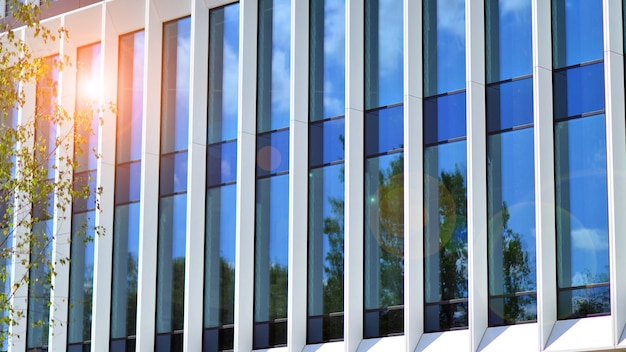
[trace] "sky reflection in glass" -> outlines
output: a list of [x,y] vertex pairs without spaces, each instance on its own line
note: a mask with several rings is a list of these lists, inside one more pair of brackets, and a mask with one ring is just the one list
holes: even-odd
[[554,114],[555,118],[559,118],[575,116],[586,113],[604,110],[604,66],[603,62],[593,64],[570,68],[565,70],[555,71],[553,76],[554,88]]
[[554,68],[560,68],[596,60],[603,59],[602,0],[552,0],[552,20],[553,62]]
[[457,93],[424,99],[424,134],[425,144],[428,145],[439,142],[451,140],[466,136],[466,92]]

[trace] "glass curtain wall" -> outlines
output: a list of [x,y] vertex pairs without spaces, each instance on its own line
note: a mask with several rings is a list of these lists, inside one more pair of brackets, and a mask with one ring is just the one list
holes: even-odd
[[112,308],[111,315],[111,350],[120,351],[134,351],[135,347],[138,265],[139,221],[139,215],[141,176],[141,160],[143,101],[144,30],[120,36],[119,42],[118,97],[117,109],[118,107],[116,149],[115,205],[113,238]]
[[343,339],[344,283],[344,152],[345,124],[344,120],[345,108],[345,0],[310,1],[309,84],[309,161],[308,256],[308,306],[307,343],[312,344]]
[[[94,247],[96,204],[96,178],[97,160],[95,152],[98,145],[98,116],[91,96],[77,97],[76,106],[76,112],[81,115],[81,120],[75,123],[76,130],[80,130],[81,134],[75,142],[75,156],[77,164],[74,174],[75,191],[81,192],[88,188],[90,193],[89,197],[85,199],[81,197],[75,199],[72,205],[72,231],[70,273],[68,340],[68,352],[83,351],[83,348],[88,348],[91,336],[94,256]],[[77,92],[89,92],[91,86],[96,85],[96,78],[100,70],[100,43],[78,48],[77,55],[78,68],[77,77]],[[88,121],[81,121],[85,117],[90,117]],[[79,123],[87,126],[80,126]]]
[[256,349],[287,345],[287,278],[288,268],[289,160],[290,84],[290,0],[260,0],[258,8],[258,58],[257,103],[256,184],[255,247],[254,319],[253,347]]
[[59,56],[55,55],[45,59],[44,65],[48,70],[45,76],[39,79],[36,86],[37,96],[36,100],[35,133],[35,161],[43,168],[48,170],[44,179],[37,176],[39,182],[47,183],[33,205],[32,214],[33,218],[32,229],[33,241],[30,245],[29,284],[29,290],[27,320],[27,351],[45,348],[48,344],[50,309],[51,271],[47,264],[52,260],[52,243],[55,233],[53,217],[54,213],[54,190],[50,185],[54,183],[55,175],[57,126],[51,119],[54,114],[56,102],[56,91],[59,75],[57,67]]
[[602,13],[602,1],[570,0],[556,1],[552,1],[554,111],[557,256],[558,318],[563,319],[610,314],[609,285],[609,271],[606,155]]
[[213,352],[233,349],[234,337],[234,301],[236,222],[237,133],[238,127],[239,20],[240,8],[239,3],[209,10],[209,76],[207,140],[207,184],[206,203],[205,248],[204,332],[203,345],[204,352]]
[[404,295],[404,267],[403,160],[403,5],[401,0],[365,0],[365,173],[364,236],[364,338],[371,338],[403,333]]
[[425,0],[423,4],[424,46],[424,203],[425,332],[432,332],[468,327],[467,236],[467,192],[466,119],[466,95],[465,88],[466,76],[465,59],[466,51],[465,28],[465,0]]
[[489,294],[489,326],[505,325],[528,321],[536,321],[536,257],[534,189],[533,86],[532,77],[531,0],[518,1],[514,6],[506,0],[489,0],[486,4],[487,140],[487,183]]
[[187,193],[189,108],[190,58],[190,40],[191,22],[190,17],[180,19],[163,24],[163,51],[161,115],[161,147],[159,189],[159,218],[157,264],[156,319],[156,350],[160,352],[175,351],[182,351],[184,291],[185,283],[185,260]]

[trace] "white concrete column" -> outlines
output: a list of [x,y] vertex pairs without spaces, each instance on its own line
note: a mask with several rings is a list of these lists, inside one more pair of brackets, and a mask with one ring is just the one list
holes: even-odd
[[423,102],[422,11],[422,5],[420,1],[404,0],[404,102],[404,251],[404,315],[405,351],[410,352],[415,350],[424,330],[424,276],[423,253],[424,214],[423,203]]
[[[114,210],[116,125],[117,121],[116,116],[111,110],[104,110],[102,114],[103,122],[98,131],[98,153],[102,156],[98,159],[97,174],[97,184],[101,186],[103,191],[99,197],[100,211],[96,211],[95,224],[103,229],[104,236],[95,236],[94,241],[94,278],[92,316],[91,347],[93,352],[107,352],[109,348],[110,332],[112,267],[111,260],[113,253],[113,228]],[[101,24],[101,55],[99,79],[102,84],[100,104],[117,101],[117,79],[110,79],[118,76],[118,46],[119,39],[109,15],[108,4],[104,3],[102,7]]]
[[346,0],[346,88],[345,147],[345,193],[344,224],[345,228],[344,243],[344,343],[346,352],[356,351],[363,338],[363,312],[364,294],[363,290],[364,280],[363,274],[364,258],[364,226],[363,222],[364,212],[364,97],[363,89],[364,85],[364,0]]
[[618,205],[626,200],[626,136],[624,95],[624,70],[623,41],[624,29],[622,21],[622,1],[604,0],[603,5],[604,61],[606,127],[608,194],[608,208],[609,218],[608,226],[610,269],[610,286],[611,308],[613,324],[613,344],[617,344],[621,341],[622,333],[626,324],[626,257],[623,252],[626,248],[626,218],[623,213],[623,208]]
[[[51,280],[49,340],[48,346],[49,350],[65,350],[67,345],[67,332],[70,272],[71,232],[72,206],[63,200],[54,196],[53,237],[51,257],[56,275],[52,275]],[[59,54],[62,58],[65,54],[72,66],[68,67],[59,72],[57,101],[69,116],[73,116],[75,108],[76,82],[76,48],[67,43],[64,37],[58,40],[60,47]],[[65,160],[72,158],[74,140],[72,132],[73,128],[73,118],[56,127],[57,133],[63,144],[57,148],[55,162],[57,169],[54,182],[67,184],[72,182],[73,173],[71,167]],[[65,26],[65,18],[61,16],[61,26]]]
[[159,181],[160,141],[161,83],[162,44],[163,26],[153,0],[146,0],[145,7],[145,22],[144,81],[142,135],[140,208],[139,235],[137,315],[137,344],[136,351],[141,352],[154,352],[155,332],[155,324],[157,264]]
[[253,343],[254,260],[255,178],[256,154],[256,91],[257,69],[257,39],[258,5],[256,0],[240,0],[240,34],[239,51],[240,55],[239,70],[239,98],[238,102],[239,114],[238,122],[237,179],[236,247],[235,266],[235,288],[234,351],[251,351]]
[[308,228],[308,125],[309,91],[309,0],[291,0],[291,39],[290,106],[291,116],[290,120],[289,181],[289,223],[288,284],[287,343],[290,351],[301,351],[306,344],[307,326],[307,280]]
[[209,12],[203,0],[192,0],[191,9],[190,100],[188,163],[187,224],[186,247],[184,322],[183,345],[184,351],[201,351],[203,339],[204,269],[205,230],[206,163],[208,68],[208,58],[209,44],[207,38],[209,31]]
[[539,350],[544,350],[557,317],[556,263],[555,208],[554,161],[554,135],[552,88],[552,51],[551,36],[546,34],[551,32],[551,2],[542,0],[532,0],[533,97],[534,122],[535,198],[536,206],[535,211],[536,221],[537,315],[539,330]]
[[467,195],[468,250],[468,307],[470,338],[470,347],[472,351],[477,351],[481,340],[488,326],[488,276],[487,253],[487,218],[486,135],[485,80],[485,23],[484,0],[469,0],[466,4],[466,48],[467,96]]

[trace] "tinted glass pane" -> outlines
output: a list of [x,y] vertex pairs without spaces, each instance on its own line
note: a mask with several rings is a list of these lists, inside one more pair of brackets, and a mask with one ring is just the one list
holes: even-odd
[[558,319],[567,319],[580,318],[592,315],[606,315],[610,314],[610,288],[608,282],[604,286],[575,289],[561,289],[558,293]]
[[118,89],[118,97],[117,108],[118,112],[117,123],[117,163],[134,160],[141,159],[141,130],[143,110],[143,82],[144,60],[144,32],[140,31],[119,37],[119,44]]
[[403,2],[399,0],[380,1],[376,0],[365,0],[365,109],[370,109],[402,102],[403,98]]
[[92,306],[94,261],[94,241],[95,212],[90,212],[86,213],[76,214],[72,216],[72,231],[70,275],[68,341],[70,343],[80,343],[91,339]]
[[424,0],[423,5],[424,45],[424,96],[431,96],[443,93],[464,89],[466,80],[465,61],[465,0]]
[[345,122],[343,118],[318,123],[310,124],[309,133],[309,166],[313,167],[326,164],[344,159]]
[[590,112],[599,111],[604,109],[604,73],[603,62],[582,66],[554,72],[554,110],[555,118],[574,116]]
[[514,127],[533,123],[533,96],[532,77],[525,79],[499,84],[491,85],[487,87],[487,116],[488,132],[494,132],[509,129]]
[[187,177],[188,165],[187,161],[188,157],[187,152],[170,154],[161,156],[160,173],[160,195],[169,195],[175,193],[187,191]]
[[115,203],[116,205],[136,201],[138,201],[140,197],[141,164],[142,162],[135,162],[131,163],[116,165]]
[[365,142],[366,156],[379,154],[389,151],[403,148],[404,141],[403,130],[403,105],[367,112],[365,116]]
[[467,326],[467,303],[458,304],[448,303],[448,300],[467,298],[467,194],[466,175],[467,165],[465,140],[425,148],[424,157],[424,197],[425,231],[424,236],[425,302],[434,304],[426,308],[425,315],[427,331],[438,331],[458,327]]
[[602,0],[552,0],[552,23],[553,59],[555,68],[563,67],[600,59],[603,57],[602,19]]
[[238,98],[239,30],[239,4],[235,3],[221,8],[210,10],[209,59],[209,84],[208,143],[214,143],[237,138]]
[[[344,183],[343,175],[344,165],[340,164],[309,170],[309,194],[308,281],[308,316],[320,316],[343,311],[344,289]],[[319,325],[320,336],[316,339],[308,335],[309,342],[318,342],[327,341],[330,337],[339,335],[336,324],[321,318],[316,324]],[[309,327],[316,322],[309,321]],[[340,333],[343,328],[342,323]]]
[[77,49],[77,57],[78,67],[76,80],[77,90],[76,112],[86,120],[80,119],[74,124],[79,137],[75,141],[75,155],[78,165],[75,171],[83,171],[96,169],[97,165],[97,160],[95,156],[97,149],[99,120],[98,115],[95,113],[96,105],[93,101],[99,97],[95,96],[97,88],[100,69],[100,43],[83,47]]
[[[488,184],[488,249],[489,271],[489,296],[509,295],[536,290],[536,257],[534,189],[534,163],[533,128],[528,128],[488,136],[488,166],[487,170]],[[503,318],[489,321],[498,325],[536,319],[536,304],[534,296],[509,296],[509,297],[491,300],[490,313]]]
[[190,41],[191,21],[189,17],[164,24],[163,31],[163,58],[161,138],[161,152],[166,153],[188,149],[189,107],[190,61]]
[[310,120],[312,121],[344,115],[345,111],[345,0],[322,0],[310,2],[310,94]]
[[257,136],[257,155],[256,159],[257,165],[256,169],[257,177],[278,173],[279,172],[288,171],[289,167],[289,130],[282,130],[284,131],[274,132]]
[[462,93],[441,96],[424,100],[424,136],[425,144],[431,144],[465,136],[466,134],[466,95],[463,91]]
[[33,224],[32,233],[34,237],[33,241],[30,245],[30,263],[40,263],[32,266],[29,270],[28,304],[27,321],[28,326],[27,341],[27,348],[47,346],[49,337],[50,302],[51,294],[50,269],[46,263],[52,262],[52,237],[55,233],[53,225],[53,220],[40,221]]
[[222,184],[236,181],[237,169],[237,141],[225,143],[207,147],[208,156],[207,157],[207,186],[209,187]]
[[183,310],[185,279],[185,255],[186,233],[186,208],[187,194],[180,194],[174,196],[161,198],[159,202],[159,223],[157,269],[157,278],[156,333],[169,332],[183,329]]
[[115,213],[113,239],[113,257],[111,317],[111,338],[122,338],[128,336],[135,335],[136,327],[136,320],[138,264],[139,220],[139,202],[125,205],[119,205],[115,207]]
[[204,328],[217,327],[234,323],[234,295],[235,259],[236,211],[236,184],[215,188],[207,190],[206,207],[205,279],[205,287]]
[[[80,194],[72,200],[72,210],[74,213],[87,211],[95,209],[97,205],[96,202],[97,189],[96,176],[96,170],[91,170],[93,171],[74,174],[74,190]],[[89,192],[89,197],[84,197],[87,191]]]
[[[288,216],[284,216],[289,213],[289,176],[285,174],[257,180],[256,209],[255,256],[255,279],[254,320],[256,324],[254,337],[255,341],[254,348],[262,348],[286,343],[286,335],[282,335],[282,328],[273,324],[260,325],[257,323],[273,322],[277,319],[287,318],[287,279],[288,257]],[[274,330],[277,336],[268,340],[264,337],[272,335]],[[268,342],[264,346],[263,342]]]
[[[403,279],[404,269],[404,202],[404,188],[403,157],[401,153],[366,159],[365,178],[365,249],[364,262],[365,310],[401,305],[404,301],[404,283]],[[378,331],[381,335],[401,331]]]
[[486,15],[486,40],[487,82],[490,83],[532,74],[531,0],[510,1],[506,0],[487,0],[485,5]]
[[259,15],[258,32],[258,74],[257,83],[258,87],[257,108],[257,132],[262,132],[289,127],[290,96],[290,0],[260,0],[258,6]]
[[[555,125],[555,156],[557,235],[557,245],[558,287],[563,288],[609,282],[607,190],[605,127],[603,114],[588,117],[561,122]],[[559,316],[565,316],[585,314],[590,296],[586,296],[584,291],[570,291],[581,295],[576,299],[559,300]]]

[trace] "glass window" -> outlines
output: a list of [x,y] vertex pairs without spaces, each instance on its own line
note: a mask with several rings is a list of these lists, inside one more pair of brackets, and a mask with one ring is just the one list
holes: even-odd
[[424,180],[425,204],[424,262],[425,274],[425,332],[439,331],[468,326],[467,235],[467,190],[466,179],[467,161],[465,140],[432,146],[425,148],[424,157],[425,176]]
[[604,109],[604,73],[603,62],[575,67],[564,70],[555,71],[553,76],[554,88],[554,118],[558,118],[575,116],[591,112],[597,112]]
[[386,106],[402,102],[403,96],[403,2],[399,0],[378,1],[374,0],[365,0],[365,108],[369,109]]
[[607,189],[605,126],[603,113],[589,117],[569,120],[557,123],[555,127],[555,154],[557,245],[557,277],[559,290],[558,317],[562,319],[579,317],[610,312],[609,291],[609,271]]
[[309,127],[309,166],[320,166],[339,161],[344,159],[345,121],[342,117],[338,119],[328,120],[316,123],[311,123]]
[[51,274],[50,269],[47,264],[51,262],[52,258],[52,244],[54,232],[53,219],[39,221],[32,224],[32,232],[34,239],[31,244],[30,255],[30,262],[32,265],[29,270],[29,289],[27,319],[27,348],[30,349],[47,346],[49,338],[50,307],[49,305],[51,297]]
[[485,5],[486,39],[487,83],[496,82],[532,74],[532,49],[531,0],[510,1],[506,0],[487,0]]
[[514,127],[528,125],[533,123],[533,97],[532,78],[527,78],[487,86],[487,132],[495,132],[510,129]]
[[488,214],[488,248],[489,270],[489,326],[511,324],[519,322],[536,320],[536,255],[534,189],[534,161],[533,128],[526,128],[492,135],[488,137],[487,144],[488,161],[487,168],[488,190],[487,206]]
[[465,57],[466,53],[465,24],[465,0],[424,0],[423,4],[424,46],[424,96],[432,96],[464,89],[466,84]]
[[365,289],[365,318],[364,337],[369,338],[404,332],[403,308],[404,300],[404,190],[403,153],[396,153],[367,159],[365,170],[365,259],[364,281]]
[[289,130],[283,130],[281,131],[263,134],[257,137],[257,148],[256,169],[257,177],[266,176],[272,174],[283,172],[287,172],[289,169]]
[[560,68],[601,59],[603,58],[602,4],[602,0],[552,0],[552,25],[553,59],[554,68]]
[[375,155],[393,150],[402,149],[404,144],[403,129],[403,112],[404,110],[402,105],[367,112],[365,116],[365,142],[366,156]]
[[257,117],[257,133],[265,132],[289,127],[290,96],[290,0],[260,0],[258,8],[259,13],[258,38]]
[[453,140],[466,136],[466,95],[464,91],[456,94],[445,95],[424,99],[424,134],[425,144],[428,145],[439,142]]
[[207,186],[209,187],[234,182],[236,181],[237,169],[237,143],[235,140],[230,142],[222,143],[209,146],[207,150],[208,153],[207,158]]

